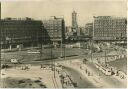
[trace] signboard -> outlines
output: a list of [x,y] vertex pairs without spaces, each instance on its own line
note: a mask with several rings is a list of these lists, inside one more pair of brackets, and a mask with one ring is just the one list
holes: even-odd
[[18,63],[17,59],[11,59],[11,63]]

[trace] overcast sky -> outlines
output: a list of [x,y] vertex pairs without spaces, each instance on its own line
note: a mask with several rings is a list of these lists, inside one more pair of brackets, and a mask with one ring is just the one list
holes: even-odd
[[122,0],[117,1],[113,0],[114,1],[98,0],[99,1],[95,0],[90,1],[84,0],[86,1],[81,0],[77,1],[77,0],[72,1],[64,0],[48,0],[44,1],[22,1],[16,2],[18,1],[8,2],[2,2],[2,9],[1,7],[2,13],[1,11],[2,18],[9,17],[20,18],[26,17],[30,17],[36,19],[41,19],[41,20],[50,18],[50,16],[56,16],[60,17],[64,16],[64,17],[66,24],[67,25],[71,25],[71,14],[74,9],[78,14],[78,23],[79,25],[83,25],[88,22],[91,22],[93,17],[93,15],[97,16],[101,15],[100,16],[104,15],[121,16],[126,17],[126,12],[127,8],[126,5],[126,1]]

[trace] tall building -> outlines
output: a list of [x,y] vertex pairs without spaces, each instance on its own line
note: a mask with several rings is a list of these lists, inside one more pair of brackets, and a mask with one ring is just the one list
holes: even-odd
[[[0,3],[0,25],[1,23],[1,1]],[[1,43],[0,45],[0,65],[1,63]],[[0,29],[0,43],[1,41],[1,27]],[[1,66],[0,69],[1,71]]]
[[84,36],[85,27],[81,26],[78,27],[79,33],[78,37],[79,36]]
[[54,45],[58,45],[62,42],[64,42],[65,38],[65,22],[63,18],[59,18],[53,17],[55,18],[52,18],[48,20],[43,20],[43,22],[44,30],[45,28],[47,32],[50,40]]
[[96,40],[126,40],[127,36],[127,22],[126,18],[122,17],[118,17],[106,16],[97,16],[99,17],[94,17],[93,30],[93,39]]
[[24,46],[36,46],[42,43],[43,42],[42,33],[42,22],[39,20],[34,20],[30,18],[23,18],[25,19],[17,18],[19,19],[15,18],[4,18],[6,19],[2,19],[1,22],[1,40],[0,44],[2,45],[2,48],[10,48],[10,49],[14,47],[14,48],[17,47],[19,48],[20,46],[20,48]]
[[0,3],[0,20],[1,18],[1,1]]
[[71,36],[73,35],[72,27],[70,26],[66,26],[65,31],[65,37],[66,39]]
[[90,37],[92,37],[93,29],[93,23],[89,23],[85,24],[85,29],[84,34]]
[[73,10],[72,17],[72,28],[74,32],[78,35],[79,35],[78,27],[77,20],[77,13],[74,11]]

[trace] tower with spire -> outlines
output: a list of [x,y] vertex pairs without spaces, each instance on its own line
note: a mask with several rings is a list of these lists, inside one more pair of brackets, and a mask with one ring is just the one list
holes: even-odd
[[74,10],[72,13],[72,27],[73,33],[74,31],[77,35],[78,26],[77,21],[77,14]]

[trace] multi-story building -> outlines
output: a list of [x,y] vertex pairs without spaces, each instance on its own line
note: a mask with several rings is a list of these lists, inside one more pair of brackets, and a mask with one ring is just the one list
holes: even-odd
[[65,22],[63,18],[59,18],[53,17],[55,18],[52,18],[48,20],[43,20],[43,25],[45,30],[46,29],[47,32],[49,37],[48,36],[48,41],[50,37],[50,41],[55,45],[61,44],[61,42],[64,42],[65,38]]
[[[1,44],[0,44],[0,64],[1,64]],[[1,2],[0,2],[0,21],[1,21]],[[1,42],[1,30],[0,30],[0,42]],[[0,67],[0,70],[1,70],[1,67]],[[1,29],[1,28],[0,29]]]
[[1,1],[0,3],[0,20],[1,18]]
[[66,26],[65,31],[65,33],[69,33],[72,32],[72,27],[70,26]]
[[84,35],[85,27],[80,26],[78,27],[79,33],[78,37],[79,36],[83,36]]
[[75,34],[76,32],[76,35],[79,35],[80,33],[78,28],[77,19],[77,14],[74,10],[73,12],[72,15],[72,29]]
[[69,36],[73,35],[72,27],[70,26],[66,26],[65,31],[65,36],[66,40]]
[[15,47],[19,48],[32,45],[35,46],[35,45],[42,44],[43,40],[44,41],[42,37],[43,37],[42,34],[42,22],[39,20],[34,20],[30,18],[25,18],[23,19],[19,18],[20,19],[12,18],[4,18],[6,19],[2,19],[1,22],[1,40],[0,44],[2,45],[2,48],[10,48],[10,49],[14,47],[15,49]]
[[92,37],[93,29],[93,23],[88,23],[85,25],[85,29],[84,34],[90,37]]
[[126,30],[127,22],[126,18],[122,17],[118,17],[106,16],[97,16],[99,17],[94,17],[93,30],[93,39],[98,41],[99,40],[105,40],[103,41],[107,40],[105,41],[109,40],[107,41],[112,40],[113,42],[113,40],[117,41],[115,40],[126,40],[127,36]]

